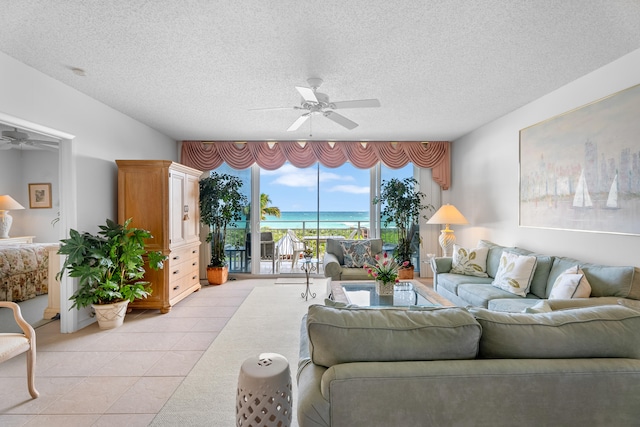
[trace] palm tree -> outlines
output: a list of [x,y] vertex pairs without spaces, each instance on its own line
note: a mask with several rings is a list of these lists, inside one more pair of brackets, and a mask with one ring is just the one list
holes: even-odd
[[261,220],[265,220],[267,215],[271,215],[280,218],[282,213],[278,207],[268,206],[272,201],[266,193],[261,193],[260,198],[260,204],[261,212],[260,210]]

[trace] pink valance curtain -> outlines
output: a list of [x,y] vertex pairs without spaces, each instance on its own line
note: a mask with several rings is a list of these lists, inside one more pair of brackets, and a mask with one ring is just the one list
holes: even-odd
[[450,146],[448,141],[425,142],[415,141],[402,141],[398,142],[380,141],[365,142],[355,141],[309,141],[305,142],[291,141],[252,141],[248,142],[232,141],[215,141],[211,142],[195,141],[182,141],[181,163],[202,170],[213,170],[225,162],[234,169],[245,169],[256,163],[265,170],[277,170],[287,161],[299,168],[309,167],[318,162],[328,167],[337,167],[348,161],[356,167],[363,169],[371,168],[379,161],[391,168],[400,168],[411,162],[420,167],[432,169],[433,180],[445,191],[450,187]]

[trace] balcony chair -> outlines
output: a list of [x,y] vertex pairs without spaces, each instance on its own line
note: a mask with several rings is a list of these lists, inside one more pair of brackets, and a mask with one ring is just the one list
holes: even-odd
[[[276,257],[275,244],[272,232],[260,232],[260,261],[264,260],[271,261],[272,265],[272,272],[275,272],[275,265]],[[251,233],[247,233],[246,238],[246,248],[247,258],[251,260]]]
[[12,309],[15,321],[24,333],[0,333],[0,363],[10,359],[22,353],[26,352],[27,374],[27,380],[29,392],[33,399],[37,398],[39,394],[35,387],[36,351],[36,335],[34,330],[29,323],[27,323],[21,314],[20,307],[15,302],[0,301],[0,307]]
[[278,266],[278,272],[281,262],[284,261],[290,255],[292,260],[291,268],[292,272],[300,256],[304,251],[306,247],[306,243],[296,235],[294,231],[289,229],[285,235],[280,239],[276,245],[276,255]]

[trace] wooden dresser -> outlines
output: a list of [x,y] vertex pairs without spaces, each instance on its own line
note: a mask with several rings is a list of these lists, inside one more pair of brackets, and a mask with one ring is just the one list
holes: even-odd
[[116,160],[118,167],[118,221],[122,223],[132,217],[132,226],[150,231],[153,236],[146,245],[149,251],[160,251],[169,257],[163,269],[155,271],[149,269],[145,277],[152,285],[152,294],[145,299],[136,300],[129,307],[143,309],[159,309],[161,313],[168,313],[173,305],[201,288],[199,280],[199,179],[202,172],[171,161],[159,160]]

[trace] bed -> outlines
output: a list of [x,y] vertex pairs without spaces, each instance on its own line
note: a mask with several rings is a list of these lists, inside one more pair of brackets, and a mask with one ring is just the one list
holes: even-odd
[[48,304],[43,317],[49,319],[59,314],[59,283],[54,279],[60,267],[58,251],[59,245],[55,243],[17,243],[0,245],[0,301],[8,301],[19,302],[28,300],[40,295],[48,294]]

